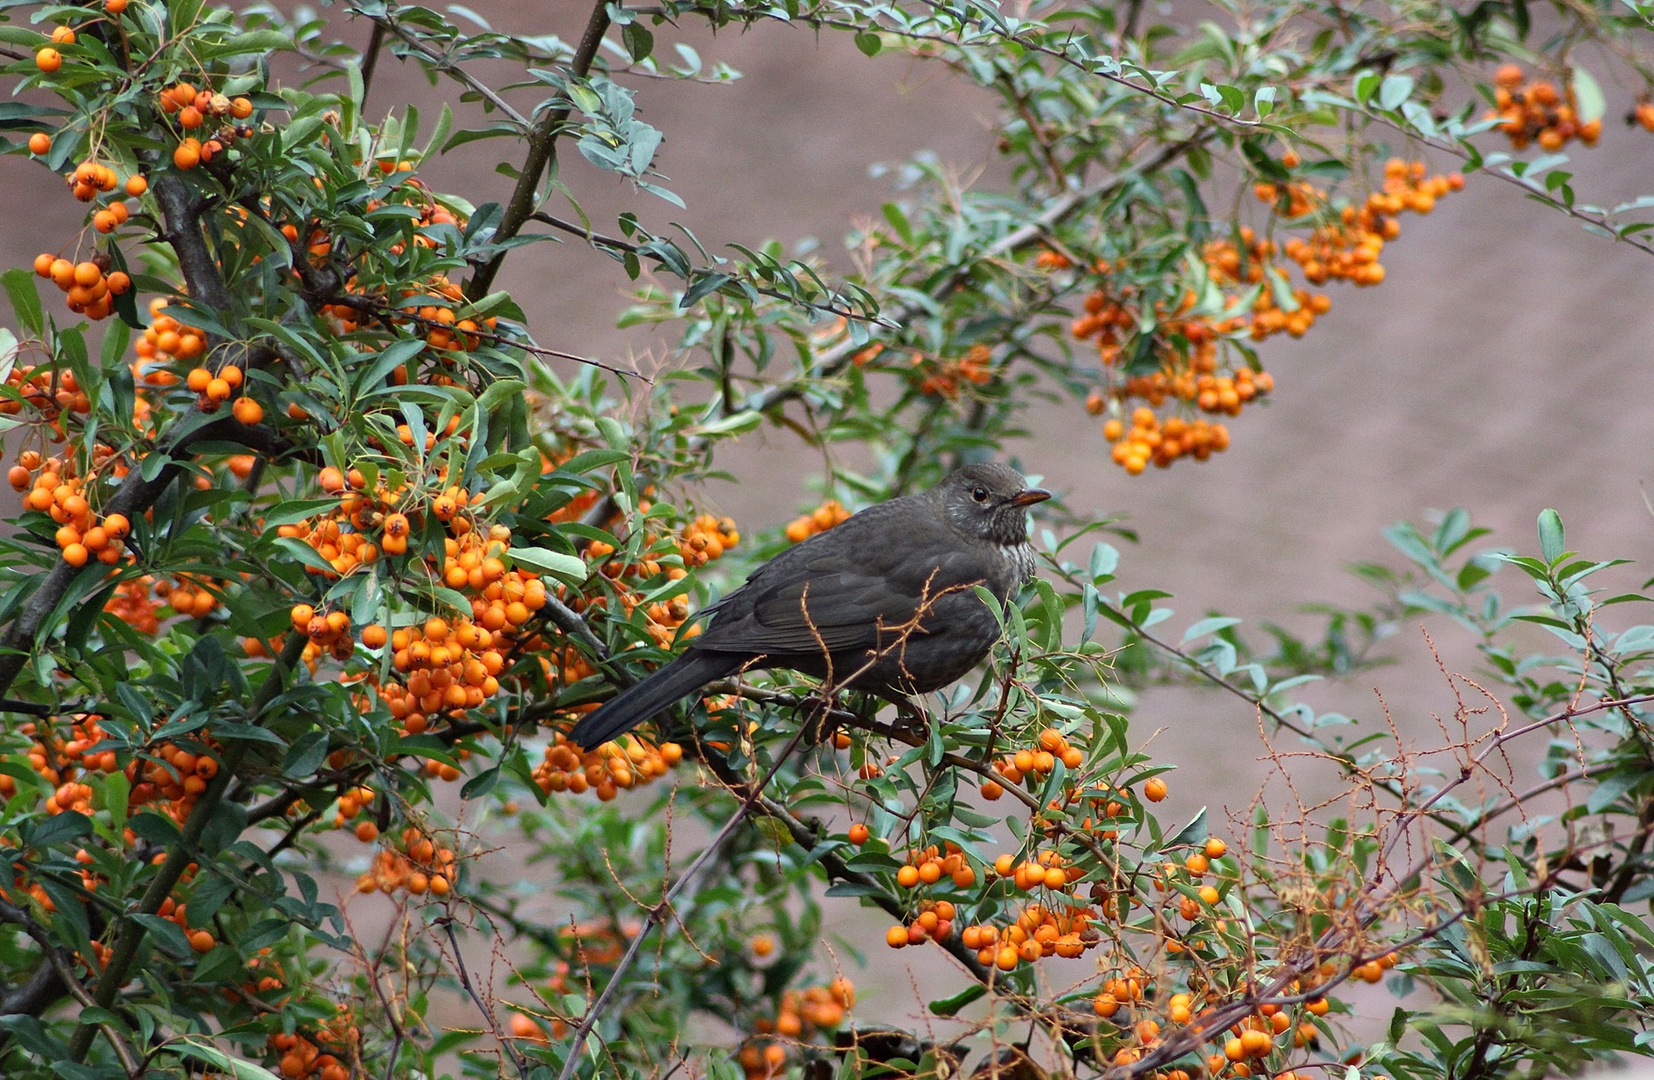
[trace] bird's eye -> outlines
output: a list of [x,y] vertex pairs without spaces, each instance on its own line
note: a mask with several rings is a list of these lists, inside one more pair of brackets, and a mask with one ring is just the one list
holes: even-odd
[[986,503],[989,494],[986,488],[977,485],[971,492],[972,498],[979,503]]

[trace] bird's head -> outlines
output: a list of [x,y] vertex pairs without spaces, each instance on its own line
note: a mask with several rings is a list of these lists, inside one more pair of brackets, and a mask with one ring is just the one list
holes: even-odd
[[945,515],[951,527],[963,535],[1009,546],[1022,544],[1026,539],[1025,511],[1028,506],[1049,498],[1051,493],[1042,489],[1029,487],[1023,477],[1011,468],[997,463],[983,463],[963,466],[943,480],[938,489]]

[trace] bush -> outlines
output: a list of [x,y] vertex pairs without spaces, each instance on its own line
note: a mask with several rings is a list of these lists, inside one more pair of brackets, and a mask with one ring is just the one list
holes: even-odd
[[[1407,570],[1365,570],[1383,596],[1370,610],[1335,612],[1319,642],[1277,634],[1268,652],[1217,615],[1166,637],[1169,592],[1111,590],[1120,551],[1057,505],[1037,528],[1043,574],[1000,618],[1006,630],[983,677],[929,702],[928,724],[893,725],[869,702],[784,675],[727,683],[642,731],[586,753],[561,732],[698,632],[691,614],[758,561],[844,520],[837,501],[759,537],[694,506],[723,444],[770,422],[815,445],[861,444],[876,466],[834,478],[862,504],[913,490],[1013,444],[1022,409],[1053,394],[1098,417],[1114,462],[1129,474],[1211,460],[1272,390],[1262,343],[1311,331],[1334,286],[1380,286],[1385,246],[1473,174],[1651,254],[1645,200],[1605,211],[1576,198],[1562,148],[1646,137],[1602,130],[1612,108],[1654,131],[1647,7],[1509,3],[1218,8],[1188,25],[1132,3],[856,2],[594,4],[579,42],[501,34],[418,7],[351,5],[374,29],[365,55],[331,40],[329,22],[260,8],[106,0],[99,6],[43,6],[0,29],[14,56],[9,148],[64,176],[91,229],[2,277],[17,323],[5,336],[0,423],[19,505],[0,544],[0,840],[14,852],[0,899],[0,1061],[14,1077],[575,1075],[1036,1076],[1499,1076],[1573,1070],[1654,1044],[1654,929],[1632,908],[1654,897],[1653,627],[1619,618],[1642,595],[1594,592],[1605,562],[1568,552],[1558,516],[1540,513],[1537,556],[1482,549],[1465,512],[1390,531]],[[724,78],[670,43],[681,24],[767,32],[783,20],[947,67],[997,93],[1010,191],[962,190],[937,166],[914,164],[912,196],[854,238],[859,267],[842,281],[776,247],[723,249],[654,224],[683,201],[651,167],[662,136],[635,109],[658,79]],[[1213,685],[1254,710],[1284,780],[1334,770],[1345,798],[1255,805],[1242,828],[1156,818],[1173,778],[1129,730],[1133,687],[1162,679]],[[636,288],[624,320],[674,326],[684,362],[658,383],[542,347],[495,276],[514,249],[561,233],[609,254]],[[1480,651],[1481,675],[1443,674],[1458,708],[1435,747],[1304,705],[1296,688],[1370,665],[1376,641],[1420,616],[1443,616]],[[958,987],[928,1012],[966,1020],[952,1044],[856,1015],[852,968],[822,946],[823,908],[854,902],[884,914],[888,946],[946,952]],[[367,121],[361,103],[387,53],[449,82],[462,108]],[[481,866],[505,842],[555,871],[569,922],[539,926]],[[430,190],[420,167],[459,148],[501,156],[515,188],[503,206]],[[632,183],[633,208],[613,226],[592,222],[556,169],[569,148]],[[393,916],[381,940],[358,935],[316,876],[345,865]],[[1360,984],[1386,980],[1400,996],[1385,1032],[1352,1023]],[[1517,741],[1549,741],[1540,782],[1518,781],[1506,751]],[[473,1024],[445,1031],[429,1017],[433,993],[464,995]],[[495,981],[467,968],[464,941],[490,944],[510,974]],[[268,74],[271,53],[290,53],[307,78],[284,86]],[[1538,591],[1529,604],[1493,591],[1499,570]],[[1586,61],[1641,96],[1610,104]]]

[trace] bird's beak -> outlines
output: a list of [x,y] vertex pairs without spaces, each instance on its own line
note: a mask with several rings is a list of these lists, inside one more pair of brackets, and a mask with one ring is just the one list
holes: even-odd
[[1050,499],[1052,494],[1047,490],[1036,488],[1032,488],[1024,490],[1009,500],[1009,504],[1018,507],[1025,507]]

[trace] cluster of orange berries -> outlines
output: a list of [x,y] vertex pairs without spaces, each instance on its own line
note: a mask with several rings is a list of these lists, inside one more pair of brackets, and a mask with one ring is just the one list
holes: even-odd
[[[1221,1051],[1207,1056],[1204,1071],[1213,1077],[1252,1077],[1265,1069],[1259,1062],[1277,1049],[1277,1040],[1293,1029],[1293,1018],[1281,1005],[1260,1004],[1253,1013],[1230,1027]],[[1117,1018],[1123,1010],[1140,1010],[1156,996],[1143,969],[1135,967],[1107,979],[1093,1001],[1093,1012],[1106,1019]],[[1131,1065],[1163,1040],[1161,1022],[1147,1017],[1132,1022],[1123,1018],[1115,1021],[1124,1040],[1112,1057],[1114,1065]],[[1216,1004],[1206,1002],[1197,1010],[1196,994],[1181,992],[1170,995],[1161,1018],[1174,1026],[1186,1026],[1214,1013]],[[1292,1036],[1293,1046],[1305,1046],[1317,1036],[1319,1030],[1306,1018]],[[1307,1016],[1323,1016],[1329,1011],[1329,1002],[1317,997],[1303,1007]],[[1163,1080],[1189,1080],[1190,1072],[1182,1068],[1155,1075]],[[1275,1080],[1308,1080],[1295,1072],[1265,1070]],[[1193,1074],[1198,1077],[1203,1071],[1197,1067]]]
[[851,517],[851,513],[837,500],[828,500],[809,514],[803,515],[789,523],[785,531],[788,540],[793,543],[799,543],[813,535],[827,531]]
[[[369,498],[358,495],[353,487],[352,496],[327,513],[297,523],[277,526],[278,536],[302,540],[316,552],[332,571],[307,563],[307,572],[329,579],[347,576],[359,568],[377,562],[387,543],[405,552],[409,527],[407,516],[397,513],[384,513],[394,505],[400,494],[382,490]],[[339,472],[330,466],[323,470],[324,490],[329,488],[328,480]],[[362,475],[352,470],[353,479]]]
[[[244,378],[241,368],[234,364],[223,364],[216,373],[205,367],[192,368],[187,374],[186,387],[197,395],[197,407],[204,413],[214,413],[242,387]],[[264,415],[263,407],[252,397],[243,394],[234,400],[232,414],[238,422],[251,426],[261,422]]]
[[[1281,333],[1300,338],[1314,325],[1317,317],[1330,311],[1331,297],[1299,288],[1292,289],[1293,305],[1291,311],[1279,306],[1274,288],[1261,288],[1252,300],[1250,314],[1242,312],[1212,327],[1212,334],[1201,334],[1202,340],[1243,330],[1256,342]],[[1208,242],[1204,257],[1212,278],[1218,284],[1255,285],[1262,283],[1278,249],[1273,241],[1257,236],[1252,228],[1243,226],[1239,233],[1240,244],[1246,246],[1245,259],[1232,239]],[[1227,310],[1238,310],[1240,297],[1229,299]],[[1303,241],[1291,240],[1287,245],[1290,249]],[[1260,194],[1273,185],[1259,185]],[[1314,283],[1324,283],[1325,276],[1318,276]],[[1187,399],[1189,395],[1180,389],[1179,396]]]
[[[463,287],[443,276],[435,276],[418,288],[403,289],[400,307],[406,317],[418,323],[425,332],[427,344],[434,349],[468,351],[478,346],[478,330],[494,330],[498,321],[491,316],[480,321],[456,316],[455,307],[466,303]],[[453,214],[435,203],[424,209],[421,221],[425,224],[441,221],[455,222]],[[421,234],[416,234],[415,243],[419,246],[434,246],[435,241]],[[433,299],[443,303],[432,304]]]
[[[1104,424],[1104,435],[1113,445],[1110,457],[1130,475],[1141,474],[1150,462],[1162,468],[1187,455],[1204,462],[1211,454],[1225,451],[1231,443],[1227,426],[1200,418],[1189,421],[1177,416],[1170,416],[1162,423],[1152,409],[1140,406],[1132,413],[1132,427],[1128,430],[1119,418],[1112,418]],[[1272,378],[1265,373],[1258,377],[1268,384],[1255,383],[1250,379],[1242,380],[1239,375],[1250,370],[1242,368],[1233,381],[1226,377],[1199,393],[1221,395],[1219,401],[1233,398],[1237,403],[1255,397],[1260,388],[1272,387]]]
[[[612,582],[621,616],[629,619],[643,599],[642,584],[664,573],[669,580],[682,580],[688,573],[682,566],[663,567],[657,559],[648,555],[631,564],[610,558],[616,547],[604,541],[591,541],[583,552],[587,559],[601,561],[600,574]],[[692,520],[673,541],[685,566],[701,566],[720,557],[739,542],[740,535],[733,519],[701,515]],[[689,615],[688,600],[682,596],[650,603],[645,609],[647,634],[661,647],[669,647],[679,636],[696,637],[701,631],[700,625],[683,626]],[[565,686],[595,673],[589,664],[573,650],[562,650],[541,658],[549,682],[560,675]],[[558,597],[576,611],[608,607],[607,595],[585,596],[559,585]],[[654,551],[660,540],[653,534],[644,534],[644,551]],[[594,709],[597,705],[577,706],[569,712],[578,713]],[[646,500],[640,502],[640,510],[647,512],[651,504]],[[552,660],[561,660],[560,669],[553,666]]]
[[121,559],[124,540],[131,532],[131,522],[122,514],[96,516],[83,492],[84,478],[67,474],[67,465],[55,458],[41,462],[38,452],[26,451],[9,471],[8,480],[16,490],[28,489],[23,501],[26,509],[47,512],[59,526],[54,537],[64,561],[76,568],[93,559],[111,566]]
[[[1298,329],[1298,323],[1275,325],[1267,288],[1254,301],[1254,318],[1235,315],[1218,320],[1190,313],[1196,301],[1192,291],[1185,294],[1175,313],[1160,307],[1160,320],[1155,332],[1161,370],[1119,379],[1109,394],[1092,393],[1086,407],[1093,416],[1109,411],[1110,401],[1144,400],[1149,406],[1135,409],[1131,433],[1117,416],[1105,421],[1104,436],[1113,444],[1112,459],[1134,476],[1152,462],[1163,468],[1185,455],[1203,461],[1228,447],[1229,435],[1223,424],[1171,416],[1163,426],[1153,410],[1173,398],[1204,412],[1237,416],[1244,405],[1274,388],[1271,376],[1243,367],[1228,375],[1218,375],[1218,341],[1250,326],[1254,337]],[[1126,297],[1114,297],[1100,288],[1086,297],[1084,314],[1073,322],[1070,332],[1081,339],[1095,337],[1105,367],[1115,365],[1121,356],[1122,338],[1136,323]],[[1271,251],[1256,249],[1245,270],[1232,244],[1226,241],[1208,247],[1207,257],[1215,281],[1262,276],[1262,261]],[[1307,296],[1292,318],[1313,320],[1313,298]],[[1242,233],[1246,243],[1256,243],[1247,230]]]
[[613,800],[620,790],[644,785],[659,777],[682,760],[683,750],[679,744],[669,741],[654,745],[632,733],[589,750],[578,747],[559,732],[545,749],[542,762],[533,769],[532,779],[546,795],[566,791],[578,795],[590,790],[602,801]]
[[350,618],[344,611],[319,612],[311,605],[302,603],[293,606],[289,611],[292,627],[307,638],[306,659],[318,660],[324,652],[342,663],[354,654],[355,639],[350,633]]
[[338,1018],[311,1037],[302,1034],[285,1032],[268,1036],[268,1046],[273,1054],[281,1054],[277,1067],[281,1075],[290,1080],[350,1080],[352,1071],[346,1062],[360,1059],[360,1036],[357,1026],[348,1023],[347,1006],[340,1004]]
[[939,848],[935,845],[908,851],[907,864],[898,869],[896,880],[900,887],[909,889],[938,883],[942,878],[948,878],[956,888],[967,888],[975,883],[976,873],[964,856],[962,849],[956,843],[949,841]]
[[[164,113],[173,116],[179,127],[187,133],[201,129],[214,119],[247,120],[254,111],[250,98],[242,97],[232,98],[205,88],[199,89],[187,82],[181,82],[159,92],[158,103]],[[236,125],[225,121],[204,142],[193,135],[184,135],[173,151],[172,159],[176,168],[187,171],[213,159],[237,136],[246,137],[252,134],[251,127]]]
[[727,517],[719,518],[712,515],[700,515],[685,526],[679,541],[680,553],[686,567],[699,567],[722,556],[726,550],[739,543],[739,533],[733,519]]
[[62,53],[54,45],[73,45],[77,39],[76,32],[69,26],[59,26],[54,28],[50,36],[53,45],[40,48],[34,57],[37,69],[46,74],[54,73],[60,69],[64,59]]
[[1021,963],[1032,963],[1046,957],[1076,958],[1102,943],[1102,934],[1090,924],[1095,920],[1095,912],[1091,907],[1066,905],[1059,908],[1030,903],[1012,922],[1002,929],[990,924],[968,926],[962,931],[961,942],[968,948],[976,950],[979,963],[1005,972],[1014,971]]
[[38,276],[49,279],[65,293],[70,310],[95,321],[105,319],[114,312],[114,297],[124,294],[132,288],[131,278],[124,271],[110,270],[112,263],[108,254],[98,253],[90,259],[77,263],[43,252],[35,258],[33,266]]
[[151,587],[155,595],[165,600],[175,614],[185,617],[203,617],[209,614],[218,606],[219,600],[202,579],[197,576],[179,573],[171,580],[163,579],[153,582]]
[[[1081,748],[1070,745],[1063,734],[1055,728],[1045,728],[1038,734],[1035,744],[1037,748],[1027,747],[1017,750],[994,763],[994,769],[1010,783],[1019,785],[1029,773],[1041,778],[1052,771],[1059,760],[1071,771],[1079,768],[1085,759]],[[981,792],[985,799],[996,800],[1003,794],[1003,788],[996,781],[988,780],[981,785]]]
[[759,1080],[777,1075],[786,1064],[789,1044],[796,1045],[818,1032],[829,1032],[839,1027],[855,1000],[855,990],[850,980],[840,977],[828,984],[787,990],[783,993],[777,1015],[773,1018],[760,1016],[753,1023],[758,1035],[744,1041],[737,1057],[748,1080]]
[[[449,895],[457,875],[457,856],[451,848],[438,843],[416,827],[410,826],[402,831],[400,848],[382,847],[376,856],[372,867],[358,878],[356,888],[359,893],[383,892],[389,896],[402,889],[414,896],[429,895],[439,898]],[[377,826],[369,834],[366,828],[372,822],[363,822],[357,826],[356,836],[364,842],[373,842],[378,836]],[[344,815],[346,795],[341,801],[340,816]]]
[[930,360],[922,354],[915,353],[911,361],[913,367],[924,372],[919,384],[920,392],[925,395],[946,397],[950,400],[957,400],[963,383],[985,385],[993,379],[991,352],[987,346],[979,344],[973,346],[960,358]]
[[[25,406],[38,411],[57,437],[66,435],[59,420],[61,413],[84,414],[90,411],[90,401],[72,371],[60,369],[50,364],[34,365],[18,364],[5,376],[4,385],[14,388],[17,396],[0,398],[0,415],[18,415]],[[14,482],[14,489],[23,490]]]
[[[421,734],[430,728],[433,719],[443,714],[457,718],[496,695],[511,642],[506,628],[491,629],[480,621],[461,617],[451,621],[434,616],[421,624],[399,627],[388,634],[394,676],[377,682],[376,691],[405,734]],[[362,644],[382,648],[387,635],[383,627],[365,627]],[[543,606],[545,596],[543,584],[529,596]],[[528,607],[521,599],[512,605]]]
[[140,386],[166,388],[178,383],[178,378],[169,368],[174,362],[195,360],[206,351],[206,339],[201,332],[164,313],[169,301],[157,296],[149,302],[149,311],[152,321],[134,343],[134,350],[139,360],[133,364],[134,377]]
[[[83,770],[110,773],[116,770],[116,755],[112,750],[91,754],[86,752],[105,738],[98,716],[82,716],[71,724],[70,739],[62,740],[54,726],[28,721],[19,726],[18,731],[32,740],[25,754],[28,766],[53,789],[43,805],[47,813],[53,815],[70,810],[90,814],[91,787],[76,780]],[[0,773],[0,795],[9,798],[18,791],[15,777]],[[0,761],[11,761],[13,754],[0,755]]]
[[1340,211],[1339,220],[1317,227],[1308,240],[1294,237],[1284,244],[1283,253],[1299,265],[1307,280],[1318,285],[1330,279],[1350,281],[1361,287],[1380,284],[1386,273],[1379,261],[1385,242],[1400,236],[1399,214],[1407,210],[1424,216],[1432,211],[1438,198],[1463,188],[1464,178],[1459,174],[1428,176],[1424,163],[1392,158],[1385,163],[1383,190],[1371,192],[1361,206],[1346,206]]
[[[193,951],[199,954],[210,952],[217,944],[216,938],[211,931],[205,928],[189,929],[187,921],[187,904],[179,903],[173,896],[168,896],[162,902],[156,913],[158,917],[174,922],[184,933]],[[191,864],[191,874],[193,875],[195,864]]]
[[[152,635],[158,632],[161,623],[152,591],[155,581],[150,575],[119,582],[114,592],[104,606],[104,610],[141,634]],[[207,592],[208,599],[216,605],[216,598]],[[193,597],[190,614],[193,614]]]
[[181,826],[185,822],[200,796],[219,771],[218,744],[209,737],[201,741],[207,751],[199,754],[172,743],[163,744],[151,752],[156,761],[132,761],[124,770],[131,785],[129,804],[134,807],[157,803],[165,803],[157,808]]
[[[370,787],[360,786],[351,789],[339,796],[332,825],[336,829],[343,829],[348,826],[372,804],[375,798],[375,793]],[[363,820],[355,825],[354,830],[358,840],[364,843],[371,843],[379,837],[379,827],[371,820]]]
[[1547,152],[1557,152],[1576,137],[1587,146],[1594,146],[1600,137],[1602,128],[1600,119],[1580,120],[1571,86],[1565,86],[1561,93],[1549,80],[1537,79],[1525,84],[1521,67],[1506,63],[1495,72],[1495,108],[1487,113],[1487,118],[1500,120],[1500,130],[1506,134],[1514,149],[1521,150],[1534,141]]

